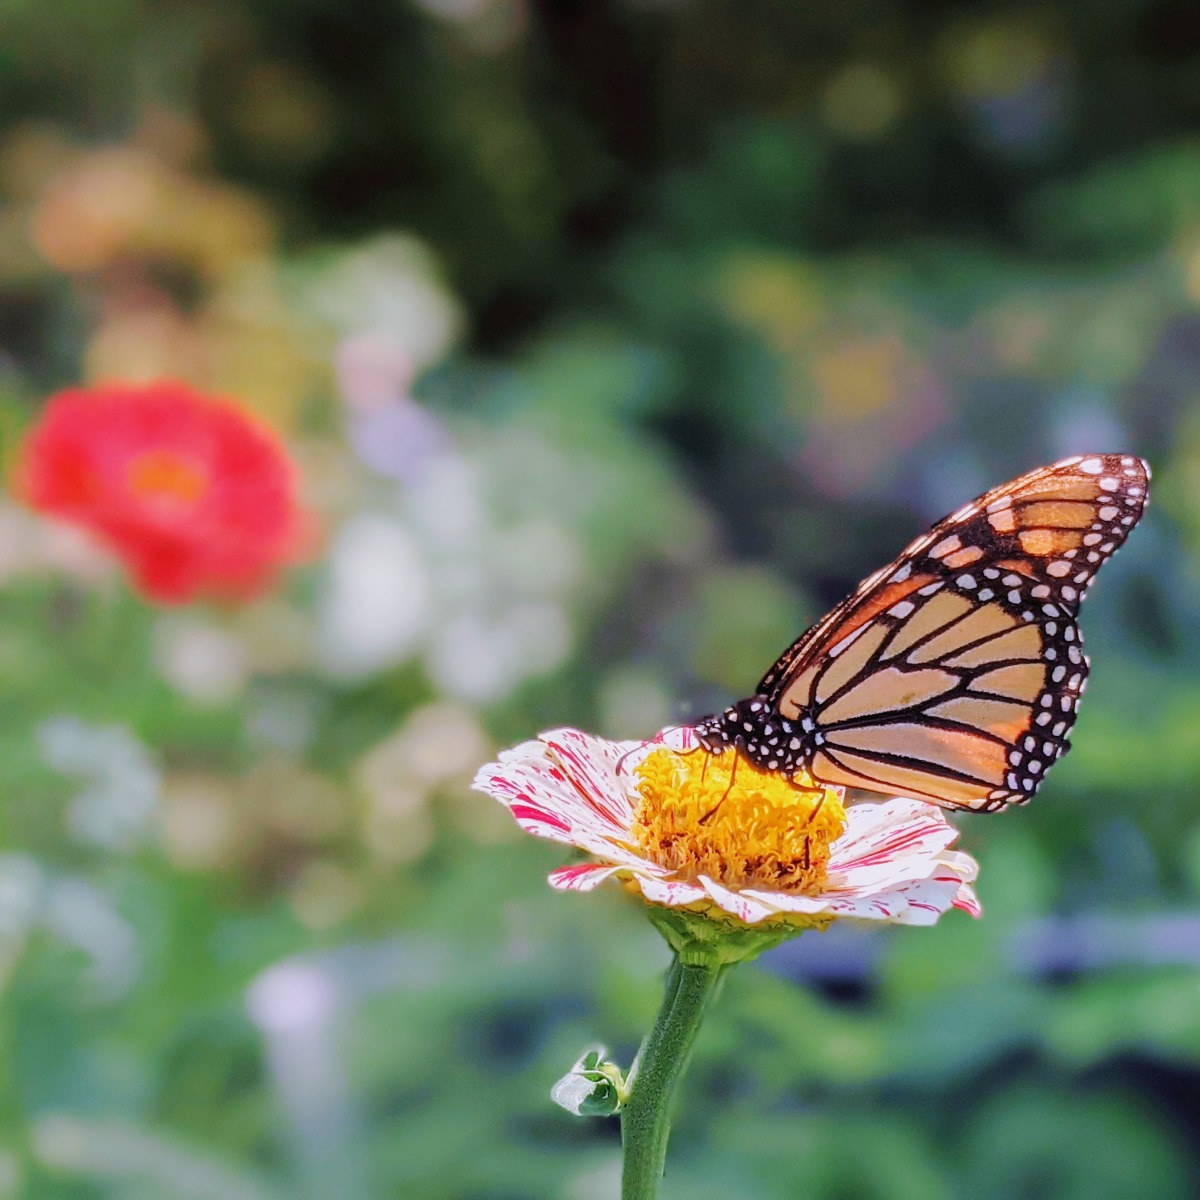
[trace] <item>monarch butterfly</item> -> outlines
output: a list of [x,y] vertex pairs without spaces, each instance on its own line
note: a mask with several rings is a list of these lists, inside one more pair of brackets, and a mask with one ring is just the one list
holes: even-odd
[[792,774],[805,769],[820,782],[918,796],[952,808],[989,811],[1031,800],[1050,765],[1065,753],[1088,668],[1075,618],[1093,577],[1144,514],[1150,470],[1146,461],[1125,454],[1070,457],[995,488],[932,527],[792,644],[761,679],[756,694],[695,725],[700,746],[717,755],[732,747],[760,768]]

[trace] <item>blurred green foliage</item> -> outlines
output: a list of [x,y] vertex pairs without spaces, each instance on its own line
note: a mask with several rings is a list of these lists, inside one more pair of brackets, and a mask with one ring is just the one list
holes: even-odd
[[654,1011],[666,950],[620,894],[552,895],[543,878],[562,856],[517,834],[467,782],[493,748],[561,722],[631,737],[742,695],[797,632],[928,523],[999,480],[1062,454],[1119,448],[1148,455],[1156,472],[1152,512],[1097,587],[1083,619],[1096,668],[1071,753],[1028,811],[960,822],[979,861],[985,918],[869,937],[812,934],[731,980],[701,1040],[672,1145],[664,1198],[1155,1197],[1192,1195],[1200,1161],[1200,949],[1192,923],[1200,880],[1200,310],[1200,18],[1179,0],[974,6],[719,0],[561,4],[530,0],[76,1],[0,12],[0,428],[5,456],[50,389],[79,378],[177,376],[237,394],[287,432],[325,540],[280,593],[239,610],[151,611],[93,553],[8,503],[0,512],[0,981],[0,1196],[34,1200],[599,1199],[616,1194],[616,1124],[574,1120],[550,1105],[549,1086],[597,1038],[628,1062]]

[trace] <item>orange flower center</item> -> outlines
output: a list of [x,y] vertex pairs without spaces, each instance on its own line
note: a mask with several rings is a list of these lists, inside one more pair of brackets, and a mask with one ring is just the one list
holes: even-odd
[[192,505],[207,491],[208,481],[204,473],[182,456],[167,450],[155,449],[135,457],[128,467],[127,480],[132,491],[141,498]]
[[757,769],[751,763],[728,752],[717,757],[700,750],[684,754],[664,748],[654,750],[637,769],[641,801],[634,820],[634,836],[646,857],[690,880],[702,874],[729,887],[816,893],[825,884],[831,845],[845,829],[845,813],[838,791],[801,776],[794,782],[780,774]]

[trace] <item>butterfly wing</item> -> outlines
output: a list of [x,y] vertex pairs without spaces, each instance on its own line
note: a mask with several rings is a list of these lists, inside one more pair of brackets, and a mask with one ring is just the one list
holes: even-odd
[[1095,573],[1123,542],[1146,507],[1148,464],[1132,456],[1096,455],[1069,458],[999,486],[934,526],[891,564],[877,572],[783,654],[757,689],[785,719],[811,722],[810,770],[821,781],[926,798],[950,807],[988,810],[1031,799],[1050,764],[1065,752],[1088,667],[1075,617]]

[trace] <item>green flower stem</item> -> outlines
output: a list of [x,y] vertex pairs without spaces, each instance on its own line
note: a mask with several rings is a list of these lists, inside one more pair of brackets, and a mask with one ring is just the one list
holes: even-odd
[[706,1008],[715,995],[727,965],[714,957],[701,960],[691,954],[686,962],[677,954],[668,973],[665,994],[654,1026],[638,1056],[630,1097],[622,1110],[621,1125],[624,1154],[622,1200],[654,1200],[664,1166],[674,1091],[686,1068]]

